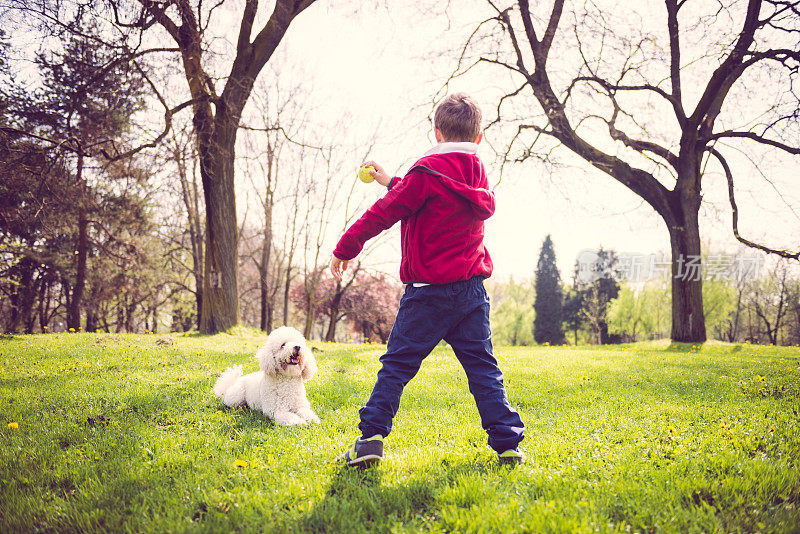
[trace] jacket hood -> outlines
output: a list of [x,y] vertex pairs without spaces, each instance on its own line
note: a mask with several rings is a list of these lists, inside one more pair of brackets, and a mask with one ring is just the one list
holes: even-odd
[[482,165],[476,154],[478,144],[473,143],[459,142],[457,143],[441,143],[435,146],[413,165],[409,172],[416,171],[425,173],[430,175],[446,188],[467,201],[470,205],[475,216],[480,220],[488,219],[495,212],[495,197],[494,192],[486,188],[472,185],[478,183],[484,173]]

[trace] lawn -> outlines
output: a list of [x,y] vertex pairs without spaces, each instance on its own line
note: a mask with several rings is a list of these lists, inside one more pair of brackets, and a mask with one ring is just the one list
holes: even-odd
[[309,398],[323,423],[306,427],[278,427],[257,412],[224,409],[210,391],[216,377],[229,364],[244,363],[246,370],[256,370],[252,355],[265,336],[242,329],[214,336],[74,334],[3,336],[0,342],[0,531],[4,532],[150,531],[201,532],[255,531],[294,532],[800,532],[800,349],[708,343],[701,347],[657,343],[602,347],[495,348],[511,399],[529,428],[522,447],[529,461],[516,469],[500,468],[487,442],[463,375],[449,347],[438,347],[406,390],[381,466],[363,471],[345,470],[330,461],[356,437],[357,411],[371,390],[383,346],[314,343],[320,372],[307,386]]

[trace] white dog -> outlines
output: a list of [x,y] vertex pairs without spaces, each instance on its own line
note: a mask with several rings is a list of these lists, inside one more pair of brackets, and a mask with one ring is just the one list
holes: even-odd
[[266,344],[257,351],[256,356],[260,371],[242,376],[242,365],[237,365],[226,369],[216,382],[213,391],[227,407],[245,406],[261,411],[279,425],[302,425],[311,422],[320,422],[306,397],[304,382],[314,376],[317,370],[316,361],[302,334],[294,328],[283,326],[274,330],[268,337]]

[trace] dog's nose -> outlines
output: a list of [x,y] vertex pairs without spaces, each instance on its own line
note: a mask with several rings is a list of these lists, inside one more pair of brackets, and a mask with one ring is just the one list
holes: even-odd
[[300,351],[301,347],[299,346],[294,346],[294,352],[296,353]]

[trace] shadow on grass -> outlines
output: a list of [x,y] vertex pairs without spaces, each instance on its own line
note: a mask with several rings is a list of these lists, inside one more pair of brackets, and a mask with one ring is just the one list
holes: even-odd
[[253,410],[247,407],[228,407],[220,402],[211,409],[216,411],[230,413],[236,416],[236,429],[240,430],[253,429],[257,430],[272,429],[276,428],[276,423],[261,411]]
[[662,352],[690,352],[697,349],[694,348],[702,348],[705,343],[700,343],[678,342],[672,341]]
[[380,465],[364,469],[355,469],[343,465],[336,467],[325,495],[308,514],[298,519],[296,525],[286,525],[288,530],[304,532],[389,532],[393,526],[404,525],[413,529],[425,529],[425,525],[435,522],[440,504],[438,497],[441,491],[449,487],[465,477],[472,477],[483,481],[490,472],[499,472],[508,469],[490,464],[464,461],[453,463],[443,462],[425,470],[416,478],[393,485],[384,485],[384,470]]

